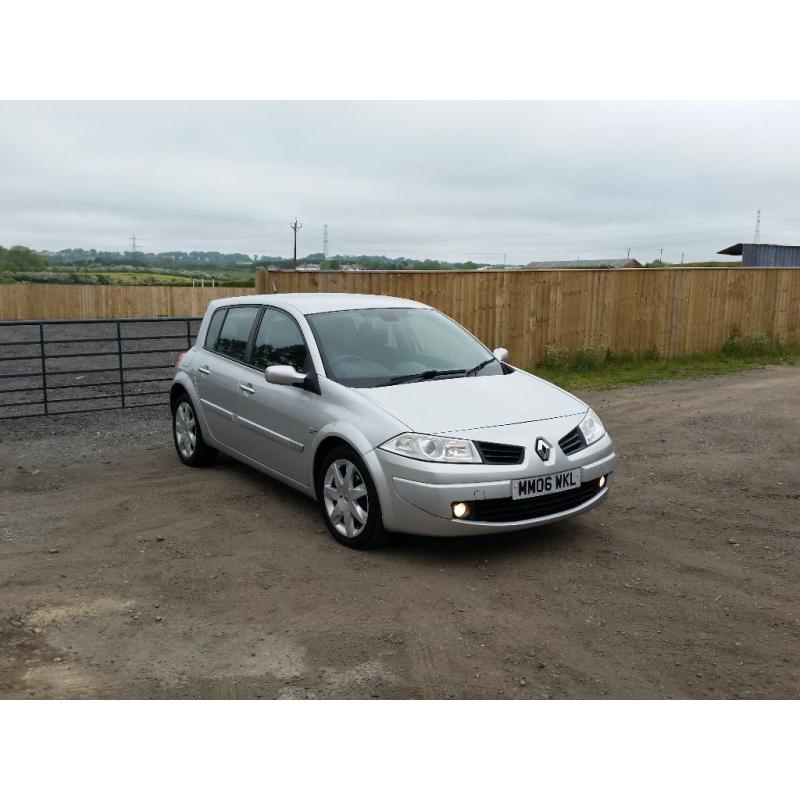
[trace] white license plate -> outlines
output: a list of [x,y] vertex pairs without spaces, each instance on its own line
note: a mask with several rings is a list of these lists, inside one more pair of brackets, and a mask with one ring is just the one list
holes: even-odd
[[581,483],[581,469],[577,469],[569,471],[513,480],[511,484],[513,500],[526,499],[565,491],[579,487]]

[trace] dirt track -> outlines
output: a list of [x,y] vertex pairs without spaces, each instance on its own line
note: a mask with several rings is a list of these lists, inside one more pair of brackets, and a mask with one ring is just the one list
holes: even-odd
[[182,468],[172,450],[166,408],[0,423],[0,697],[260,697],[667,698],[799,697],[800,693],[800,558],[800,424],[797,417],[800,368],[772,368],[736,376],[587,394],[611,431],[620,457],[614,490],[607,504],[581,518],[547,529],[486,539],[436,540],[401,537],[382,550],[359,554],[337,545],[324,531],[311,501],[226,458],[209,471]]

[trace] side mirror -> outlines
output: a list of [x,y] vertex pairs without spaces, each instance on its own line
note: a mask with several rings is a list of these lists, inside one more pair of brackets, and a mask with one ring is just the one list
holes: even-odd
[[274,365],[266,368],[265,373],[266,382],[281,385],[302,385],[306,379],[306,374],[298,372],[294,367],[286,365]]
[[498,347],[493,351],[493,355],[499,362],[504,363],[508,360],[508,350],[502,347]]

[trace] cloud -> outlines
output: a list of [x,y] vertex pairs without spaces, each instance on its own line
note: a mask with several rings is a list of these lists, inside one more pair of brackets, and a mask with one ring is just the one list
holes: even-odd
[[762,239],[796,242],[800,216],[796,188],[800,174],[800,105],[793,103],[334,103],[240,102],[198,103],[6,103],[0,105],[0,242],[53,249],[70,246],[123,249],[134,231],[147,250],[207,249],[288,255],[292,244],[288,224],[297,215],[305,225],[299,239],[301,252],[321,250],[322,224],[329,223],[331,251],[501,261],[519,263],[537,258],[621,256],[628,250],[643,261],[656,257],[661,246],[668,260],[706,258],[725,245],[751,237],[756,209],[762,207]]

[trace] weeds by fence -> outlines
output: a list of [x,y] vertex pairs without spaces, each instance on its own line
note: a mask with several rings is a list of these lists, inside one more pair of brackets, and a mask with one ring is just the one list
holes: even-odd
[[800,361],[800,345],[780,342],[762,333],[744,337],[735,332],[725,341],[719,353],[702,353],[678,357],[663,357],[654,348],[639,356],[628,353],[618,354],[599,348],[585,348],[574,352],[556,347],[549,347],[543,360],[535,368],[536,374],[569,390],[578,391],[591,388],[611,388],[624,385],[649,383],[672,379],[694,378],[733,373],[756,367],[774,364],[792,364]]

